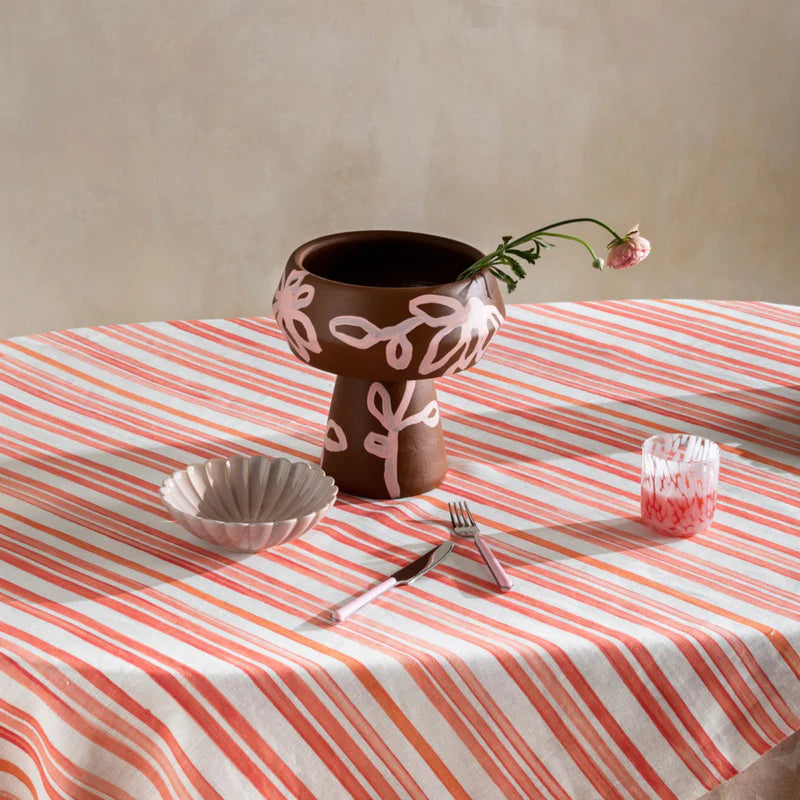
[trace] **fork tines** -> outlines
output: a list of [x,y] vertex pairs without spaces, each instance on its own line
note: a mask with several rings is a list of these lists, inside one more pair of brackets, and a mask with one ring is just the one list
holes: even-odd
[[477,525],[465,501],[448,502],[448,507],[453,527],[470,527]]

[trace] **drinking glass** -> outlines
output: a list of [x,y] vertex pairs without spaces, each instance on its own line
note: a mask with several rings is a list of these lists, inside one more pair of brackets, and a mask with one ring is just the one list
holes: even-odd
[[675,537],[688,537],[705,530],[713,520],[716,502],[720,457],[720,448],[714,441],[695,435],[677,434],[658,434],[646,440],[642,448],[641,497],[641,515],[644,523],[658,532]]

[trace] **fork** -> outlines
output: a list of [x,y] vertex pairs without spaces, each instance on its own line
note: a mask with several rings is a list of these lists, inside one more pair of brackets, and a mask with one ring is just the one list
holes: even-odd
[[477,547],[490,572],[502,591],[508,591],[513,587],[513,583],[481,534],[477,525],[465,501],[448,502],[448,507],[454,532],[461,537],[472,539]]

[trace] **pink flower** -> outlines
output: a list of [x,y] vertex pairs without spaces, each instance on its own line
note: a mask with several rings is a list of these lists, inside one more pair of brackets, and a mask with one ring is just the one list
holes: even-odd
[[609,252],[606,262],[608,266],[614,269],[626,269],[642,261],[649,255],[651,248],[650,242],[639,235],[638,225],[622,238],[613,240],[609,246]]

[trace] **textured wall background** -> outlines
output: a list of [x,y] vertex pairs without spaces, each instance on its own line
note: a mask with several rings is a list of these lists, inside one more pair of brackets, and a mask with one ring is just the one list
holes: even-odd
[[[800,303],[800,158],[800,113],[795,95],[800,81],[800,5],[791,0],[754,4],[749,0],[614,0],[557,4],[543,0],[405,0],[401,3],[315,0],[94,0],[4,0],[0,8],[0,259],[0,336],[102,322],[267,313],[279,271],[294,246],[317,235],[343,229],[390,227],[444,233],[490,249],[503,233],[518,234],[568,215],[596,214],[622,230],[639,221],[655,251],[636,272],[609,274],[592,271],[579,248],[559,246],[513,299],[523,301],[635,296],[754,298]],[[604,232],[586,231],[603,248]]]

